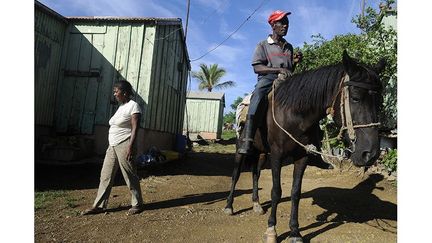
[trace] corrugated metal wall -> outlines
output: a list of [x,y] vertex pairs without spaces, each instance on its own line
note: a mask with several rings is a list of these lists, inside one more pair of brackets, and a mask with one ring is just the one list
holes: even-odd
[[141,127],[164,132],[177,133],[181,132],[182,127],[183,111],[182,106],[185,102],[185,95],[187,71],[186,57],[183,42],[180,22],[174,25],[155,24],[150,22],[100,21],[82,21],[71,24],[66,33],[66,42],[64,46],[63,66],[64,72],[60,73],[61,86],[59,88],[56,127],[58,132],[92,134],[94,125],[108,125],[108,121],[117,108],[112,95],[112,85],[116,80],[125,79],[131,83],[137,95],[134,99],[139,103],[143,111],[143,117],[141,121]]
[[198,99],[194,99],[188,98],[186,101],[187,108],[187,112],[185,112],[185,118],[186,120],[188,115],[188,124],[185,123],[183,129],[193,133],[205,132],[216,133],[219,138],[222,131],[223,115],[223,111],[224,105],[220,100]]
[[64,34],[66,29],[67,23],[59,18],[41,8],[35,8],[35,91],[35,124],[37,125],[52,126],[54,121],[54,114],[56,99],[56,95],[58,83],[58,77],[62,52],[62,48],[64,40]]
[[186,100],[187,73],[188,69],[185,58],[186,54],[181,39],[183,37],[180,32],[181,26],[177,25],[166,25],[160,22],[157,28],[154,43],[154,53],[152,65],[153,66],[149,96],[149,103],[148,112],[144,122],[144,127],[154,130],[178,133],[182,130],[183,124],[184,109]]

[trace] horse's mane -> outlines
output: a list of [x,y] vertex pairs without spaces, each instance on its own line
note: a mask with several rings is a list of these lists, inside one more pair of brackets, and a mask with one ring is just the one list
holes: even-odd
[[307,71],[294,75],[285,82],[281,83],[275,92],[275,101],[279,107],[292,109],[296,112],[300,112],[317,111],[326,108],[335,92],[335,90],[341,80],[344,71],[343,66],[340,62],[339,64],[321,67],[317,69]]

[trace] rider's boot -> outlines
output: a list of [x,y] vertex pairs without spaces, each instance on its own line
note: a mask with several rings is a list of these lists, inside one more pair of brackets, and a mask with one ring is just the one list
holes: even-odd
[[243,138],[239,148],[238,149],[238,153],[247,155],[251,155],[253,151],[252,145],[253,145],[254,138],[256,130],[254,118],[254,115],[248,115],[246,121],[244,130],[244,134],[245,134]]

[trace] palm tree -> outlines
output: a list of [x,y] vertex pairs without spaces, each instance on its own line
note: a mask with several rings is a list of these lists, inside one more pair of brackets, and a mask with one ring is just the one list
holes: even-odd
[[214,89],[222,89],[232,87],[236,86],[234,81],[227,81],[220,83],[219,83],[221,78],[226,74],[226,70],[218,67],[218,64],[211,64],[209,68],[206,64],[202,63],[201,65],[200,63],[200,71],[198,72],[192,72],[192,77],[196,78],[200,83],[199,84],[199,90],[202,90],[207,89],[209,93],[210,92]]

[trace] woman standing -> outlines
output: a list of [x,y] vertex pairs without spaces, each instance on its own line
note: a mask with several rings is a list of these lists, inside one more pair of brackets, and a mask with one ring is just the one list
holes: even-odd
[[131,203],[132,207],[128,211],[128,215],[136,214],[143,211],[143,201],[140,187],[139,178],[137,174],[136,165],[133,160],[136,150],[136,140],[141,113],[139,105],[130,98],[133,96],[132,85],[128,82],[123,80],[114,83],[113,87],[114,97],[120,105],[113,117],[109,121],[109,137],[108,135],[109,144],[103,164],[100,177],[100,182],[96,198],[92,207],[82,212],[82,215],[95,214],[102,213],[106,210],[110,193],[112,188],[117,170],[119,167],[132,196]]

